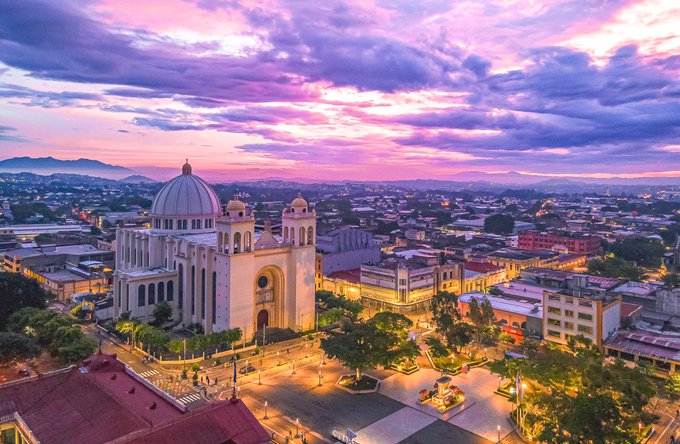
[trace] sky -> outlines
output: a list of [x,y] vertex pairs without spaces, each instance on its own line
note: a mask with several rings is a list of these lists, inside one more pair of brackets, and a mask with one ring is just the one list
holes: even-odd
[[276,1],[204,0],[0,0],[0,159],[19,156],[98,159],[158,178],[176,175],[188,156],[195,172],[216,180],[268,178],[334,180],[447,179],[462,171],[506,172],[510,171],[566,177],[680,177],[680,2],[673,0],[371,0]]

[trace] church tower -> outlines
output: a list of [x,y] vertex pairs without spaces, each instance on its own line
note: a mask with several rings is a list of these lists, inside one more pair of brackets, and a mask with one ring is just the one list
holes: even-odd
[[224,209],[222,217],[218,218],[217,223],[217,243],[218,253],[222,253],[228,255],[234,255],[244,253],[251,253],[254,249],[254,239],[255,221],[253,212],[248,210],[245,203],[239,200],[237,195],[234,199],[230,200]]
[[316,242],[315,230],[316,226],[316,215],[315,210],[309,211],[308,204],[305,199],[304,200],[299,192],[298,195],[292,202],[289,208],[284,209],[282,217],[282,231],[284,242],[294,247],[314,246]]

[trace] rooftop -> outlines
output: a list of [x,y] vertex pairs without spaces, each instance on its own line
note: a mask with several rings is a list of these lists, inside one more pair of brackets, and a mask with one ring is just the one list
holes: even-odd
[[462,302],[469,303],[472,298],[485,299],[489,301],[494,309],[540,319],[543,317],[543,311],[542,304],[535,302],[515,300],[479,292],[470,292],[459,295],[459,301]]

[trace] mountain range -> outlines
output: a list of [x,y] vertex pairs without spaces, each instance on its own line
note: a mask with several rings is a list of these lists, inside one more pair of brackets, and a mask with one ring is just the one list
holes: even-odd
[[[379,181],[357,180],[326,180],[322,183],[353,183],[362,184],[378,183],[424,189],[444,189],[464,186],[468,184],[512,185],[566,186],[575,186],[579,184],[624,185],[650,185],[661,186],[665,185],[676,186],[680,185],[680,177],[600,178],[565,177],[556,178],[546,175],[525,174],[518,172],[492,173],[476,171],[454,173],[445,179],[418,179]],[[78,174],[119,180],[130,183],[148,183],[156,181],[138,174],[135,170],[90,159],[64,160],[48,157],[37,158],[25,157],[16,157],[0,161],[0,171],[13,173],[24,172],[46,175],[57,173]],[[288,178],[272,177],[267,179],[252,180],[244,179],[243,182],[253,182],[279,180],[286,182],[297,182],[310,184],[322,181],[299,178]],[[158,174],[148,173],[159,179],[166,179],[176,174],[175,169],[156,167],[152,171]],[[204,174],[206,179],[215,183],[219,182],[220,175],[215,171]]]

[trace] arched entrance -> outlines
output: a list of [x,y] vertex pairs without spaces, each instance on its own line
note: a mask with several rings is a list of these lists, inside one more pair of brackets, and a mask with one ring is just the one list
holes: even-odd
[[267,310],[262,310],[258,313],[257,318],[257,329],[258,331],[262,329],[266,326],[269,326],[269,314]]

